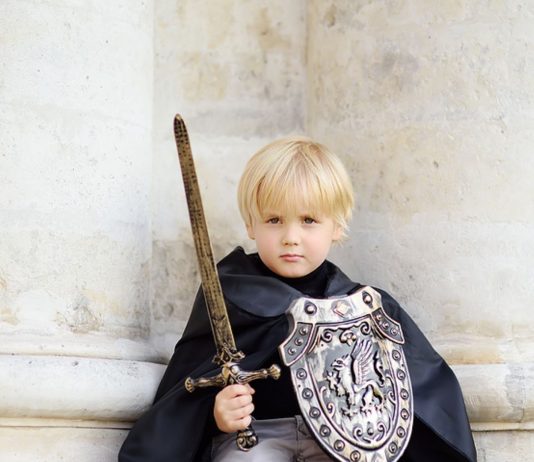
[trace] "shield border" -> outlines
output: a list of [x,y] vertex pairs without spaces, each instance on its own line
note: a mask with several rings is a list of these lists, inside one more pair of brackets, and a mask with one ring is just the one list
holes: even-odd
[[[287,312],[290,316],[293,324],[291,333],[279,348],[281,358],[290,369],[291,378],[303,417],[316,439],[326,452],[339,461],[354,462],[396,462],[402,455],[410,439],[413,422],[413,402],[411,382],[403,349],[404,339],[401,326],[386,314],[382,306],[380,294],[370,287],[364,287],[350,296],[332,299],[318,299],[300,298],[291,305]],[[354,325],[359,322],[363,322],[364,318],[368,319],[375,331],[390,353],[389,361],[396,378],[396,384],[402,383],[402,388],[396,394],[398,405],[395,413],[394,426],[391,437],[378,448],[370,450],[353,443],[346,438],[327,416],[329,411],[324,408],[319,397],[320,392],[311,372],[306,356],[307,349],[313,349],[319,331],[327,326],[335,326],[337,331],[341,327]]]

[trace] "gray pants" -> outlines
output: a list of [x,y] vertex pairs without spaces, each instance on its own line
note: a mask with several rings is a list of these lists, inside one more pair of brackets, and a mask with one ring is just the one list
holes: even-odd
[[213,438],[212,445],[212,462],[331,462],[332,459],[327,456],[312,437],[301,416],[299,415],[294,417],[268,420],[255,420],[252,425],[259,439],[258,445],[248,452],[244,452],[238,449],[235,442],[236,434],[222,434]]

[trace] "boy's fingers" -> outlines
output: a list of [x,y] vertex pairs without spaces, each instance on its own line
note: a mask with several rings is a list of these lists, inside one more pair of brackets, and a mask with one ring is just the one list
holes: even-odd
[[248,416],[252,413],[254,409],[254,405],[252,403],[240,408],[233,411],[232,410],[232,415],[233,419],[231,420],[240,420]]
[[219,393],[226,398],[232,398],[241,395],[251,395],[255,393],[254,389],[248,384],[234,384],[226,387]]
[[238,395],[234,400],[234,404],[238,407],[243,407],[247,405],[252,402],[252,396],[250,395]]
[[252,420],[251,416],[249,415],[237,421],[236,429],[235,431],[239,430],[243,430],[247,428],[251,424]]
[[245,385],[237,384],[233,384],[235,385],[230,385],[222,389],[218,394],[218,395],[227,399],[237,396],[245,394],[250,394],[249,390],[247,389]]

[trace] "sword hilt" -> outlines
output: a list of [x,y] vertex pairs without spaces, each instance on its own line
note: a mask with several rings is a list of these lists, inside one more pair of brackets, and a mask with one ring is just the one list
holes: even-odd
[[[197,388],[201,388],[215,386],[222,388],[228,385],[237,384],[245,384],[258,379],[265,379],[270,377],[276,380],[280,377],[281,370],[279,366],[274,364],[267,368],[254,371],[243,371],[238,364],[234,362],[227,362],[221,366],[221,372],[214,376],[203,378],[193,379],[189,376],[185,382],[185,387],[187,391],[192,392]],[[251,425],[245,429],[237,432],[236,443],[239,448],[244,451],[248,451],[257,444],[258,438]]]

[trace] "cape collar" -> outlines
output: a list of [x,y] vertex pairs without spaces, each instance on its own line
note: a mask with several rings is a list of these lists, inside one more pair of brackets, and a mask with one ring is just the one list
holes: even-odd
[[[219,263],[218,270],[225,297],[237,307],[252,314],[264,317],[272,317],[282,315],[294,300],[305,295],[274,277],[265,276],[262,270],[262,263],[257,254],[246,254],[242,247],[237,247]],[[351,293],[361,286],[348,278],[336,265],[327,260],[327,282],[325,290],[325,297],[341,296]]]

